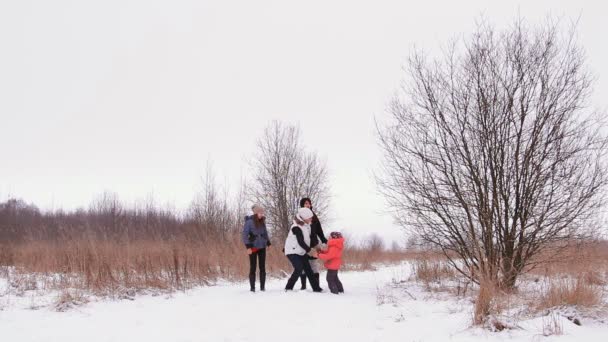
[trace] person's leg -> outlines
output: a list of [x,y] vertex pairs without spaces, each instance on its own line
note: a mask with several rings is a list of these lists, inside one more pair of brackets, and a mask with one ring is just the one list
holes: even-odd
[[338,294],[339,293],[337,283],[336,284],[337,271],[333,270],[328,270],[327,273],[327,277],[328,287],[330,288],[330,292],[334,294]]
[[265,291],[266,271],[265,265],[266,255],[266,250],[265,248],[258,251],[259,270],[260,272],[260,289],[261,291]]
[[256,253],[253,253],[249,255],[250,267],[249,277],[250,285],[250,290],[255,293],[256,266],[257,268],[256,261],[256,257],[257,257]]
[[338,292],[340,293],[344,293],[344,289],[342,284],[340,280],[338,275],[339,271],[337,269],[336,271],[336,283],[338,288]]
[[306,276],[304,273],[300,275],[301,285],[301,290],[305,290],[306,288]]
[[308,260],[307,256],[304,256],[303,265],[304,270],[307,276],[312,288],[314,292],[320,292],[324,290],[319,286],[319,282],[315,279],[314,275],[310,266],[309,260]]
[[293,288],[303,270],[303,260],[302,256],[297,255],[293,254],[287,255],[287,256],[290,262],[294,268],[294,270],[287,282],[285,289],[288,290],[293,290]]
[[313,273],[313,276],[318,284],[320,285],[320,270],[319,263],[318,259],[309,259],[310,266]]
[[330,291],[331,292],[333,288],[333,282],[331,270],[327,270],[326,277],[327,284]]

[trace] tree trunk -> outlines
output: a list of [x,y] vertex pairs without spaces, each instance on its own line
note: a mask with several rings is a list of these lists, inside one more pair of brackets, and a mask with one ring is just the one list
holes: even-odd
[[502,268],[501,270],[502,276],[499,283],[502,290],[512,291],[515,286],[517,278],[521,270],[518,266],[517,263],[513,263],[513,257],[507,256],[508,257],[503,257],[502,262]]

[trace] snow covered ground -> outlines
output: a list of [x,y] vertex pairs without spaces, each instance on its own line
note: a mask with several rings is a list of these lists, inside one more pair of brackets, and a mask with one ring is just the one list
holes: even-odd
[[0,341],[14,342],[41,341],[91,341],[290,341],[496,341],[608,341],[608,325],[597,321],[584,321],[580,327],[560,316],[554,316],[563,327],[563,335],[546,337],[542,335],[547,318],[541,317],[518,322],[519,329],[492,332],[479,328],[471,328],[472,305],[469,299],[433,299],[419,287],[409,282],[402,282],[409,277],[409,265],[382,267],[376,271],[343,273],[341,277],[347,293],[339,296],[328,293],[317,294],[307,291],[283,292],[285,279],[270,280],[267,292],[250,293],[245,284],[224,284],[167,295],[153,296],[138,296],[133,300],[99,300],[62,312],[55,311],[52,306],[37,308],[36,303],[48,304],[54,298],[15,297],[0,293]]

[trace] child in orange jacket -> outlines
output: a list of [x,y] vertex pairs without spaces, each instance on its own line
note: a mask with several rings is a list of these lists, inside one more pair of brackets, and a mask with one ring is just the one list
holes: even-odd
[[344,243],[344,239],[340,232],[332,232],[330,235],[330,239],[328,242],[328,247],[326,251],[323,251],[318,254],[318,258],[325,261],[325,266],[327,269],[327,282],[330,289],[331,293],[335,294],[344,293],[343,285],[338,277],[338,272],[342,263],[342,254]]

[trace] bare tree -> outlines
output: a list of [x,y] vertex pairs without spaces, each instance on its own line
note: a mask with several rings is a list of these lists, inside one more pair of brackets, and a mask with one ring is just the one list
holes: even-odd
[[584,52],[576,41],[575,30],[563,31],[558,22],[531,29],[520,19],[510,28],[499,33],[483,22],[469,40],[452,43],[441,60],[428,61],[424,54],[417,52],[409,59],[407,80],[390,107],[390,122],[377,127],[385,158],[382,170],[377,177],[379,185],[399,223],[423,240],[441,249],[460,272],[475,281],[485,278],[504,288],[513,287],[519,274],[534,263],[540,252],[586,235],[599,212],[606,183],[606,139],[601,133],[600,115],[587,108],[592,78],[585,68]]
[[267,210],[268,223],[278,238],[284,238],[290,228],[293,216],[299,205],[299,200],[303,197],[310,197],[313,202],[315,211],[320,218],[326,212],[329,202],[329,190],[326,164],[313,152],[306,151],[301,144],[300,128],[296,126],[288,125],[275,121],[267,126],[262,137],[258,140],[256,153],[251,161],[251,167],[253,171],[252,181],[248,185],[248,191],[252,200],[262,204]]
[[382,252],[386,248],[385,243],[381,236],[380,235],[376,233],[372,233],[372,234],[366,237],[362,245],[363,249],[368,250],[370,253],[375,254]]
[[126,213],[117,193],[108,191],[106,191],[95,198],[89,207],[89,214],[97,217],[99,221],[98,224],[104,228],[99,231],[100,234],[108,235],[121,234],[129,235],[129,231],[128,227],[123,229]]
[[197,227],[197,232],[201,240],[208,240],[218,238],[225,239],[226,235],[236,228],[242,221],[242,217],[234,214],[239,211],[238,203],[230,204],[228,190],[226,186],[220,188],[216,179],[212,164],[208,163],[204,174],[201,178],[202,188],[196,195],[190,205],[187,217],[196,223]]

